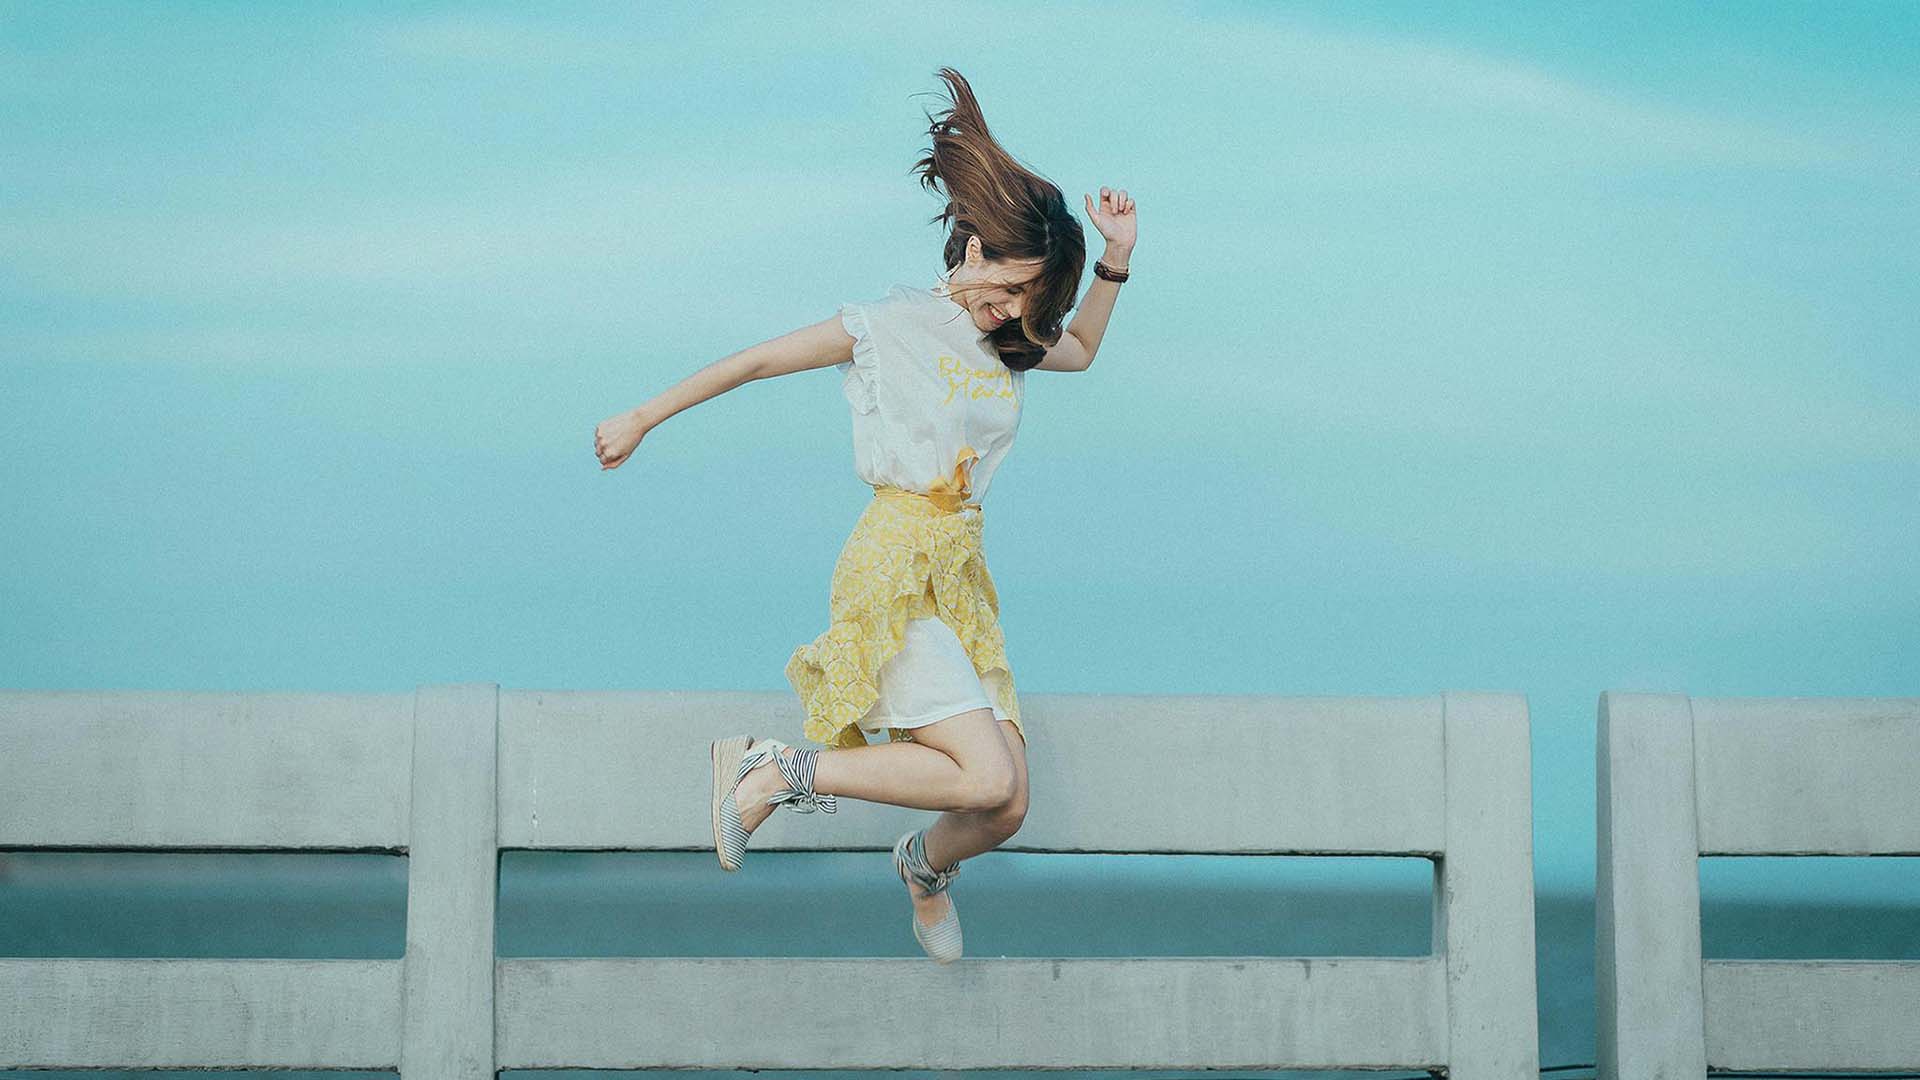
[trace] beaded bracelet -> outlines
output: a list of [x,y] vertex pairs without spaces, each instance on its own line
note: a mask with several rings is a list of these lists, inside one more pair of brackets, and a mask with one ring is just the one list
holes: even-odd
[[1102,279],[1118,283],[1125,282],[1130,274],[1127,269],[1116,270],[1108,266],[1102,261],[1096,261],[1094,269],[1096,276]]

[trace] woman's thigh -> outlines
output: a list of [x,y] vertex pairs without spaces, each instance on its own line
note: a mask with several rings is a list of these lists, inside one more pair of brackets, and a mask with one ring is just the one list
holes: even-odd
[[1012,768],[1014,764],[1005,737],[1000,730],[1001,722],[995,721],[991,708],[980,708],[962,712],[935,722],[911,729],[912,740],[944,752],[965,770],[990,770],[1001,767]]
[[1010,768],[1014,778],[1012,802],[1024,807],[1028,784],[1025,744],[1015,725],[1009,721],[994,721],[990,707],[968,711],[912,730],[913,740],[938,749],[952,757],[964,770]]

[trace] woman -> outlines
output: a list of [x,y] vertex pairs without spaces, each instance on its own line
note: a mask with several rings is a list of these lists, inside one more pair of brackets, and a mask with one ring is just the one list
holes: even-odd
[[[1017,431],[1026,370],[1086,371],[1101,341],[1136,238],[1134,206],[1123,189],[1101,188],[1098,206],[1086,195],[1087,211],[1107,245],[1072,325],[1061,330],[1085,267],[1083,232],[1056,186],[1023,167],[993,140],[967,81],[942,67],[951,106],[930,123],[931,149],[914,167],[925,187],[948,200],[934,221],[949,225],[940,280],[930,288],[899,285],[878,301],[844,304],[836,315],[721,359],[632,411],[601,422],[594,441],[604,470],[621,465],[651,428],[680,411],[754,379],[836,365],[853,412],[856,471],[876,490],[841,552],[831,580],[829,629],[793,652],[785,671],[806,707],[805,733],[821,750],[744,735],[713,741],[711,807],[716,853],[724,870],[737,870],[751,832],[782,804],[797,812],[836,811],[838,796],[943,812],[932,826],[903,835],[894,846],[893,862],[913,901],[912,932],[930,958],[945,964],[962,955],[958,918],[947,889],[962,860],[995,848],[1019,828],[1027,806],[1026,743],[998,619],[998,600],[981,546],[980,501]],[[869,746],[865,733],[882,731],[888,740]]]

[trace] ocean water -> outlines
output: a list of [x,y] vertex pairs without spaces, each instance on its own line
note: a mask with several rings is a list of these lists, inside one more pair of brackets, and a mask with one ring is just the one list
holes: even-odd
[[[1229,856],[1063,855],[995,851],[968,861],[954,888],[965,918],[969,956],[1422,955],[1430,949],[1430,865],[1425,859]],[[406,859],[381,854],[75,853],[0,853],[0,956],[396,957],[404,950]],[[499,956],[917,956],[906,922],[909,905],[884,853],[752,851],[742,874],[723,874],[708,853],[508,852],[502,854],[496,929]],[[1920,959],[1920,859],[1709,859],[1701,862],[1703,948],[1706,956]],[[1591,1065],[1594,1057],[1593,904],[1590,891],[1536,894],[1536,946],[1542,1067]],[[1399,1072],[1205,1072],[1204,1076],[1398,1076]],[[0,1071],[5,1080],[45,1077],[47,1073]],[[1548,1073],[1559,1078],[1591,1075],[1590,1067]]]

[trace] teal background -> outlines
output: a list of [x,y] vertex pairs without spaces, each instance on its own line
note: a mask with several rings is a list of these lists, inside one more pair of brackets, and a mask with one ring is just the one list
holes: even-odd
[[[1557,999],[1575,1026],[1543,1037],[1543,1062],[1591,1061],[1594,703],[1602,688],[1761,696],[1920,694],[1920,32],[1910,4],[1414,4],[524,5],[0,4],[0,687],[404,690],[425,682],[491,680],[512,688],[784,688],[785,657],[825,626],[827,574],[868,491],[853,474],[846,407],[830,370],[751,384],[669,420],[617,471],[597,467],[592,430],[713,360],[939,270],[938,203],[909,180],[942,63],[969,76],[998,138],[1068,195],[1121,186],[1138,201],[1140,244],[1097,362],[1087,374],[1034,373],[1019,441],[995,482],[986,540],[1019,689],[1045,692],[1399,694],[1458,688],[1524,691],[1531,705],[1544,1016]],[[1840,912],[1837,935],[1799,916],[1720,923],[1724,953],[1912,955],[1920,879],[1911,859],[1800,859],[1703,865],[1710,901]],[[333,917],[405,895],[392,881],[250,945],[215,945],[134,913],[175,894],[77,870],[95,856],[0,856],[5,952],[110,948],[115,926],[151,926],[129,949],[353,947]],[[1271,860],[1123,861],[1126,871],[1083,869],[1089,889],[1310,889]],[[860,949],[857,936],[794,926],[778,897],[686,866],[685,895],[761,913],[749,951]],[[1424,864],[1394,875],[1338,859],[1313,888],[1356,890],[1424,936]],[[673,861],[509,865],[508,880],[599,882],[601,904],[637,903],[629,877]],[[646,949],[584,913],[518,939],[537,951]],[[971,880],[975,920],[992,920],[994,874],[1066,875],[1074,857],[992,855]],[[130,921],[20,922],[66,879]],[[1124,921],[1100,931],[1117,956],[1224,943]],[[875,948],[901,952],[900,898],[868,883]],[[229,904],[274,888],[239,863],[198,885]],[[1010,899],[1002,939],[1040,954],[1070,954],[1071,921],[1019,938]],[[1195,752],[1245,744],[1244,732],[1199,732]],[[880,864],[823,862],[852,889]]]

